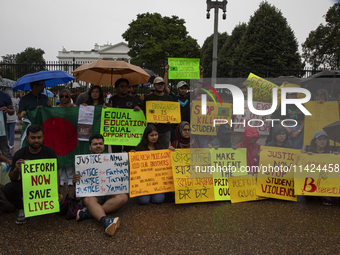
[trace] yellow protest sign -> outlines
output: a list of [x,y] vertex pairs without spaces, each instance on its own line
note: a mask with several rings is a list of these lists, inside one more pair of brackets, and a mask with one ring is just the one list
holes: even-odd
[[281,94],[281,91],[280,87],[252,73],[250,73],[246,82],[246,86],[248,87],[252,87],[253,99],[253,101],[272,103],[272,92],[274,87],[277,88],[278,94],[278,98]]
[[193,101],[193,104],[191,112],[191,133],[199,135],[212,135],[216,136],[219,125],[222,122],[217,122],[214,128],[214,120],[217,119],[223,120],[223,119],[227,120],[229,124],[232,116],[232,111],[231,104],[227,103],[222,103],[222,105],[219,103],[207,102],[207,108],[206,115],[201,115],[201,101]]
[[295,157],[295,165],[296,167],[294,175],[295,193],[298,195],[323,196],[329,196],[340,197],[340,187],[339,183],[340,179],[340,168],[339,170],[340,155],[328,154],[315,154],[311,155],[305,154],[296,154]]
[[161,193],[170,192],[174,191],[173,177],[172,172],[171,159],[170,150],[155,150],[151,151],[129,152],[130,180],[130,197],[134,197],[138,196],[156,194]]
[[257,182],[257,176],[256,174],[254,175],[246,175],[234,177],[229,178],[230,199],[232,203],[236,203],[250,201],[260,200],[264,199],[264,198],[257,196],[256,192]]
[[310,145],[311,140],[314,138],[314,133],[319,130],[323,130],[323,126],[324,127],[330,124],[339,120],[339,113],[338,102],[334,101],[321,103],[315,101],[311,101],[304,104],[305,108],[313,115],[305,116],[304,131],[304,145]]
[[199,68],[200,60],[199,58],[168,58],[169,71],[168,72],[169,79],[199,79],[200,77],[200,72]]
[[292,201],[297,201],[294,191],[294,159],[295,155],[300,153],[300,150],[276,147],[261,146],[260,159],[260,165],[258,173],[257,182],[256,194],[259,196]]
[[191,148],[190,151],[190,177],[193,178],[212,178],[212,174],[210,171],[211,164],[211,160],[210,149],[206,148]]
[[57,159],[40,159],[38,160],[29,160],[25,161],[25,163],[21,165],[22,182],[23,192],[23,200],[25,215],[25,217],[29,217],[59,212],[58,191],[57,168]]
[[171,152],[172,164],[175,192],[175,200],[176,204],[214,201],[214,195],[213,178],[190,178],[190,149],[176,149],[175,151]]
[[181,121],[180,103],[178,102],[162,101],[146,101],[146,118],[148,123],[168,123],[166,122],[175,123],[180,123]]

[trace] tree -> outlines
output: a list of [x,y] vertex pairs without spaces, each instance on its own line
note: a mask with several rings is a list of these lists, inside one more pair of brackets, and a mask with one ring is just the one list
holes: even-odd
[[168,17],[163,17],[158,13],[146,13],[142,14],[138,14],[137,19],[131,22],[128,29],[121,35],[128,43],[130,50],[128,54],[132,59],[131,61],[135,63],[155,63],[166,64],[169,57],[196,58],[200,58],[200,48],[196,40],[189,36],[185,26],[185,22],[184,19],[180,19],[176,16]]
[[302,55],[306,62],[313,66],[315,68],[321,67],[325,68],[340,69],[340,7],[340,3],[335,3],[327,12],[325,16],[326,25],[320,24],[317,29],[310,32],[308,37],[302,45],[302,49],[303,53]]
[[[249,21],[245,32],[240,43],[240,51],[243,52],[240,62],[244,66],[270,67],[287,68],[302,68],[300,53],[298,51],[298,44],[295,36],[287,21],[283,16],[280,10],[266,2],[262,2]],[[258,75],[265,75],[265,72],[259,72]],[[285,72],[280,75],[287,75]]]
[[[204,73],[204,77],[211,77],[212,73],[212,66],[213,46],[213,40],[214,34],[212,34],[212,35],[206,38],[202,47],[201,60],[201,65],[205,68]],[[219,53],[221,49],[226,42],[228,38],[228,34],[226,32],[222,33],[218,33],[218,45],[217,54],[219,57]],[[219,78],[219,73],[217,75]]]

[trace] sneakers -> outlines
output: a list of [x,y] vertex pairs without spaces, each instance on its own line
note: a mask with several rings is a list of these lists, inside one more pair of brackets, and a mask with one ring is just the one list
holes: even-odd
[[77,211],[76,220],[77,222],[81,221],[85,219],[91,219],[92,217],[90,213],[87,208],[88,207],[84,207],[84,208]]
[[73,186],[73,182],[72,181],[68,181],[68,186]]
[[119,217],[115,217],[117,218],[107,218],[104,223],[105,228],[105,232],[109,235],[114,235],[114,234],[119,227],[119,222],[120,224]]
[[24,210],[22,209],[20,209],[19,212],[18,216],[16,220],[16,224],[21,225],[27,222],[27,220],[25,216]]
[[65,183],[64,181],[60,181],[60,187],[62,187],[66,184]]
[[322,198],[323,205],[330,206],[332,205],[332,201],[331,198],[325,197]]

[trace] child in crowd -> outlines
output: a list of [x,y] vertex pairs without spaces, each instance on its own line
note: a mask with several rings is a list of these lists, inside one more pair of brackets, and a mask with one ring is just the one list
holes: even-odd
[[216,148],[214,149],[223,148],[230,148],[234,146],[234,144],[231,139],[232,130],[231,129],[229,124],[223,124],[219,126],[217,133],[217,137],[208,144],[208,148]]
[[292,144],[290,143],[288,138],[289,136],[288,132],[287,131],[283,126],[279,125],[275,125],[272,130],[272,139],[268,144],[267,142],[266,146],[278,147],[287,148],[293,148]]
[[[161,142],[158,138],[158,132],[156,128],[153,124],[148,124],[143,134],[143,136],[141,142],[137,145],[136,150],[137,151],[159,150],[164,148]],[[137,197],[137,202],[142,205],[149,204],[150,202],[158,204],[163,203],[165,198],[165,194],[163,193],[159,193],[161,194],[146,195]]]

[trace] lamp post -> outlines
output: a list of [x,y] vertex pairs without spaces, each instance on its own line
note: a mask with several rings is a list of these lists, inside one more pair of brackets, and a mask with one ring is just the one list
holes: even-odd
[[219,9],[223,9],[223,13],[222,17],[224,21],[226,18],[226,10],[227,0],[222,0],[224,1],[220,2],[218,0],[214,1],[208,0],[206,1],[207,5],[207,13],[206,18],[209,19],[210,17],[210,9],[214,8],[215,9],[214,24],[214,31],[213,48],[212,67],[212,84],[210,85],[214,86],[215,84],[216,79],[217,75],[217,54],[218,34],[218,15]]

